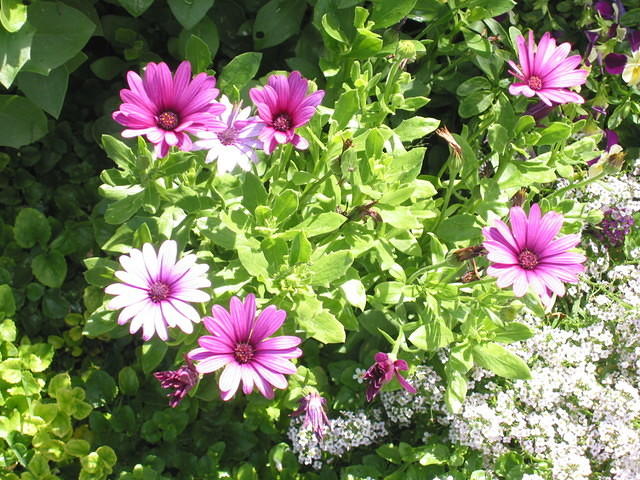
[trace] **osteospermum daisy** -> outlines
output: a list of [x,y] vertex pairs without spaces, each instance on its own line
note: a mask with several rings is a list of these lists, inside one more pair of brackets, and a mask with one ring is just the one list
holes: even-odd
[[218,173],[231,172],[236,165],[246,171],[251,170],[251,162],[257,163],[258,159],[255,150],[259,148],[262,143],[257,137],[265,125],[258,122],[258,117],[250,117],[251,107],[241,108],[240,104],[232,105],[227,97],[223,95],[220,100],[225,109],[220,116],[222,124],[219,128],[209,131],[200,131],[197,135],[200,139],[195,142],[197,148],[209,150],[205,159],[207,163],[217,160]]
[[132,70],[127,73],[129,89],[122,89],[119,94],[123,102],[119,109],[113,113],[113,119],[127,128],[121,133],[125,138],[143,135],[154,145],[154,152],[157,157],[165,157],[171,147],[175,146],[184,151],[191,151],[193,142],[188,134],[194,134],[198,131],[218,128],[222,125],[217,116],[224,111],[224,106],[214,101],[219,92],[215,87],[216,81],[213,76],[201,73],[191,80],[191,67],[189,61],[183,61],[179,66],[174,77],[165,63],[148,63],[142,78]]
[[366,399],[370,402],[377,396],[383,386],[391,381],[395,377],[403,388],[410,393],[416,393],[416,389],[398,372],[408,370],[408,363],[404,360],[399,359],[393,360],[388,354],[381,352],[377,352],[374,357],[375,363],[364,373],[363,378],[368,384],[366,392]]
[[274,388],[284,389],[288,386],[284,374],[292,374],[296,372],[296,366],[288,360],[300,356],[303,352],[297,347],[302,340],[295,336],[280,336],[268,338],[280,328],[286,317],[286,312],[272,305],[266,308],[256,318],[256,304],[254,295],[250,294],[242,301],[236,297],[232,297],[229,311],[219,305],[214,305],[212,309],[213,316],[203,318],[204,326],[212,334],[198,338],[199,347],[189,352],[188,358],[197,361],[196,369],[201,374],[207,374],[225,367],[219,379],[219,387],[222,399],[226,401],[234,396],[241,381],[244,394],[250,394],[255,386],[262,395],[271,400],[274,396]]
[[488,252],[487,259],[493,262],[487,269],[488,274],[497,278],[497,285],[502,288],[513,285],[513,291],[518,298],[526,294],[529,286],[538,294],[544,305],[550,308],[553,304],[552,294],[562,296],[566,292],[563,282],[574,283],[578,281],[577,275],[585,270],[582,264],[586,259],[584,255],[568,251],[579,243],[581,237],[575,233],[555,238],[559,232],[563,222],[563,216],[556,212],[549,212],[542,216],[539,204],[533,204],[530,209],[528,217],[521,207],[511,207],[510,212],[510,228],[500,220],[495,221],[494,226],[482,229],[485,240],[483,244]]
[[205,302],[210,299],[210,295],[200,290],[211,285],[206,275],[209,265],[196,263],[196,256],[192,254],[186,255],[176,262],[177,254],[177,243],[172,240],[166,240],[157,253],[149,243],[144,244],[142,250],[132,249],[128,255],[122,255],[119,260],[123,270],[115,271],[115,276],[123,282],[106,286],[105,293],[116,296],[106,306],[113,310],[122,309],[118,318],[118,324],[122,325],[130,321],[130,333],[135,333],[142,328],[144,340],[150,340],[156,333],[161,340],[168,340],[167,327],[176,327],[188,334],[193,332],[193,322],[200,322],[200,316],[190,302]]
[[514,95],[523,95],[527,97],[537,96],[547,105],[570,103],[584,103],[584,99],[576,93],[567,89],[584,84],[589,71],[575,68],[581,63],[581,56],[576,54],[567,58],[572,46],[566,42],[557,46],[554,38],[548,32],[543,35],[538,45],[534,43],[533,33],[529,30],[528,43],[522,35],[518,36],[516,40],[518,50],[519,64],[509,61],[511,68],[510,73],[516,77],[519,81],[510,85],[509,92]]
[[283,75],[273,75],[269,77],[268,84],[261,89],[257,88],[252,88],[249,93],[258,110],[258,114],[263,124],[263,128],[259,137],[263,144],[263,148],[266,153],[271,154],[279,144],[291,143],[298,149],[304,150],[308,148],[309,144],[307,140],[295,133],[295,129],[308,123],[324,96],[324,91],[319,90],[307,96],[308,82],[299,72],[294,71],[288,77]]

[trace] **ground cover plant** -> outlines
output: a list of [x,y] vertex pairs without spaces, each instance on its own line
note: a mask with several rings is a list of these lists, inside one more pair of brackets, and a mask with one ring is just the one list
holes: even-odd
[[638,134],[640,67],[640,1],[455,0],[188,0],[3,0],[0,4],[0,203],[0,468],[6,479],[434,479],[445,480],[636,479],[640,477],[640,285],[638,281],[640,174]]

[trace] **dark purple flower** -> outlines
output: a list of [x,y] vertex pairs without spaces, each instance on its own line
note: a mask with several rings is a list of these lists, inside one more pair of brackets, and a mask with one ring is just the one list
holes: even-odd
[[607,73],[617,75],[622,74],[626,65],[627,61],[627,57],[625,55],[616,53],[609,53],[604,59],[604,66]]
[[633,52],[637,51],[640,46],[640,31],[636,30],[635,30],[628,32],[628,40],[629,40],[632,52]]
[[611,207],[605,211],[603,220],[598,224],[598,228],[595,232],[596,237],[602,242],[607,244],[612,247],[621,247],[624,243],[625,236],[629,234],[634,224],[634,220],[632,216],[626,215],[616,207]]
[[595,2],[594,6],[595,10],[599,13],[602,18],[607,19],[612,19],[615,13],[611,2],[607,1],[601,1],[603,0]]
[[169,371],[155,372],[154,376],[160,383],[162,388],[175,390],[170,392],[166,395],[170,399],[169,406],[175,408],[193,387],[198,383],[199,375],[191,361],[185,357],[186,363],[177,370]]
[[330,426],[330,423],[325,411],[326,403],[326,399],[324,398],[316,392],[313,392],[300,399],[300,404],[297,410],[292,412],[291,416],[298,416],[304,413],[303,429],[311,425],[311,429],[319,441],[323,438],[325,426]]
[[363,375],[363,379],[368,382],[366,394],[366,399],[370,402],[375,398],[383,386],[391,381],[395,376],[402,387],[407,391],[411,393],[416,393],[416,389],[411,385],[400,375],[399,371],[404,371],[408,370],[408,365],[406,361],[402,360],[398,360],[392,361],[387,354],[380,352],[374,356],[375,362]]
[[542,119],[549,115],[552,110],[557,106],[557,104],[553,104],[550,106],[546,104],[542,101],[540,101],[530,106],[525,112],[524,115],[529,115],[533,117],[537,122]]

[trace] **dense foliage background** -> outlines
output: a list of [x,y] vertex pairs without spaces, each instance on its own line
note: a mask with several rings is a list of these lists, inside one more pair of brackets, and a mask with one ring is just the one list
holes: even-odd
[[[3,478],[14,479],[421,478],[632,478],[639,431],[637,356],[638,287],[635,283],[640,235],[635,230],[614,248],[594,235],[608,207],[617,206],[638,217],[638,90],[601,66],[608,52],[631,54],[627,35],[640,25],[640,1],[625,1],[626,14],[604,19],[590,1],[434,0],[90,0],[2,0],[0,14],[0,233],[0,466]],[[210,266],[213,302],[226,306],[231,295],[253,291],[291,313],[284,331],[304,337],[304,354],[288,386],[272,402],[255,394],[221,402],[214,375],[208,375],[179,407],[172,409],[152,372],[177,368],[197,336],[178,333],[168,342],[143,340],[117,324],[103,291],[114,279],[118,254],[172,237]],[[121,141],[121,126],[112,120],[128,70],[139,71],[148,62],[166,61],[173,68],[186,58],[197,72],[215,73],[219,88],[232,99],[248,101],[247,92],[272,72],[297,70],[327,92],[317,114],[303,132],[312,145],[306,153],[285,147],[260,162],[254,172],[219,175],[196,156],[182,152],[154,161],[143,142]],[[512,197],[524,186],[528,201],[565,214],[564,233],[583,232],[583,248],[592,260],[587,279],[546,312],[531,293],[519,300],[488,277],[467,284],[460,279],[471,267],[457,261],[451,251],[482,243],[481,228],[508,211]],[[585,58],[592,71],[581,91],[587,103],[558,106],[544,119],[524,114],[529,100],[509,95],[506,60],[515,60],[515,37],[531,28],[538,39],[547,30]],[[412,364],[411,379],[420,387],[417,397],[406,396],[395,383],[372,405],[366,403],[360,370],[372,364],[374,352],[393,350]],[[559,427],[550,434],[506,430],[507,418],[562,410],[565,425],[585,424],[570,450],[553,459],[554,444],[528,445],[532,438],[561,438],[566,432]],[[301,434],[290,414],[309,385],[327,397],[334,431],[323,447]],[[571,377],[566,361],[593,376],[544,405],[528,398],[551,398],[519,378]],[[615,447],[618,456],[591,447],[592,430],[608,423],[629,425],[628,438]],[[586,162],[604,154],[604,128],[616,130],[627,157],[590,171]],[[564,351],[575,342],[592,353],[584,360],[556,358],[550,351]],[[446,141],[433,132],[442,125],[455,134]],[[574,400],[594,385],[591,404]],[[595,399],[608,396],[608,412],[598,411]],[[504,366],[490,363],[498,347]],[[499,409],[505,395],[512,399],[509,408]]]

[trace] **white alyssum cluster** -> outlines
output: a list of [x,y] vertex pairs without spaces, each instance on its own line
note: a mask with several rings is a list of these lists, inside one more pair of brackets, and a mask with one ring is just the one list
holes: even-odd
[[378,408],[370,411],[361,410],[356,412],[342,411],[337,418],[330,420],[330,424],[322,440],[318,441],[309,427],[303,428],[301,419],[296,419],[291,423],[288,433],[288,437],[292,443],[293,451],[298,455],[298,459],[301,464],[310,465],[315,469],[320,469],[325,461],[328,463],[355,448],[378,443],[388,433],[382,417],[382,413]]
[[628,173],[614,176],[610,175],[604,177],[599,181],[589,184],[582,190],[575,190],[571,193],[580,201],[588,203],[590,208],[605,210],[610,207],[615,206],[625,214],[629,215],[634,213],[640,211],[640,159],[637,159],[634,164],[634,170]]

